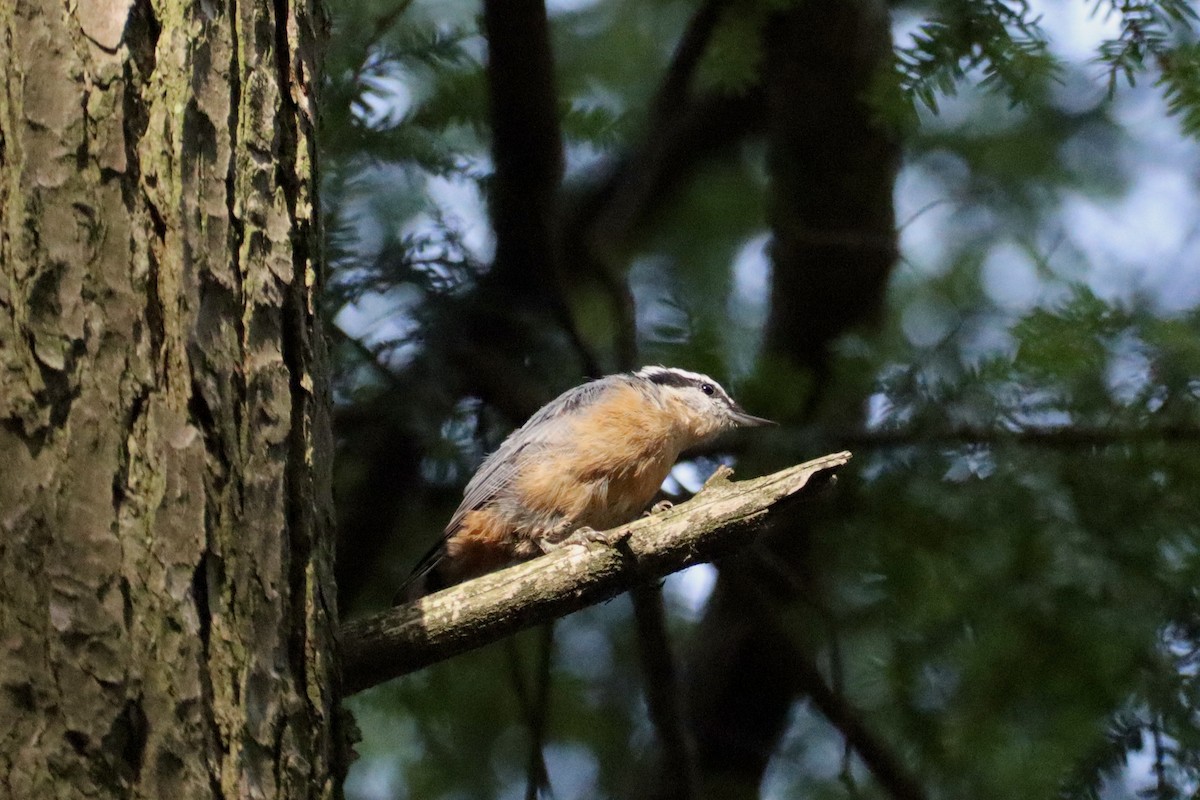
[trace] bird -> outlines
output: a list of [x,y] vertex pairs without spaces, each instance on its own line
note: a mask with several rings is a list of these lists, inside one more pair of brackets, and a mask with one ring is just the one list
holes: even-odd
[[770,420],[747,413],[715,379],[703,374],[665,366],[646,366],[632,372],[609,375],[572,388],[542,407],[485,459],[464,490],[464,497],[437,544],[424,555],[397,593],[395,602],[404,602],[571,543],[635,519],[647,508],[681,453],[736,428],[775,424]]

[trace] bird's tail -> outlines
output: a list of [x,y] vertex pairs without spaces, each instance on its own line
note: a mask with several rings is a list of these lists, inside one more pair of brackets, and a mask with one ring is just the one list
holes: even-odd
[[449,582],[444,574],[443,566],[447,555],[445,538],[443,538],[424,554],[398,588],[393,597],[393,605],[399,605],[407,602],[411,602],[448,586]]

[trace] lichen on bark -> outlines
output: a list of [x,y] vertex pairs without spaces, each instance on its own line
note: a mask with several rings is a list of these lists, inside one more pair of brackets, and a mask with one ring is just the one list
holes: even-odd
[[321,8],[302,0],[258,3],[131,0],[77,5],[21,0],[0,6],[0,193],[0,650],[0,752],[0,797],[310,797],[335,795],[339,767],[333,720],[331,546],[324,369],[314,306],[318,263],[312,104]]

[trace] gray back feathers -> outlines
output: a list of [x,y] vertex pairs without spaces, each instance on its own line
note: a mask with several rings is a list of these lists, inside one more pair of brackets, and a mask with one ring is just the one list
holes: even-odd
[[630,380],[627,375],[612,375],[589,382],[567,391],[541,408],[523,425],[508,436],[495,451],[486,458],[464,490],[464,499],[446,527],[446,532],[451,533],[458,527],[466,513],[484,506],[512,482],[516,478],[518,464],[541,447],[562,441],[568,430],[567,421],[573,413],[593,403],[617,382]]

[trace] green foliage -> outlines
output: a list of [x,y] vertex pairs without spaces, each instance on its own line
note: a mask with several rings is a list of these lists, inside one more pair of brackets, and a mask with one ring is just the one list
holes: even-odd
[[627,135],[627,120],[624,115],[599,105],[584,106],[578,105],[567,108],[562,115],[562,128],[564,137],[569,141],[584,143],[603,148],[609,148],[618,145]]
[[1158,83],[1162,88],[1167,99],[1170,111],[1181,119],[1184,129],[1191,135],[1200,137],[1200,44],[1191,42],[1167,49],[1159,55],[1158,63],[1161,74]]
[[[877,698],[868,708],[873,720],[889,719],[900,739],[919,749],[921,763],[938,770],[951,796],[1093,796],[1105,775],[1116,776],[1155,724],[1170,739],[1195,740],[1193,679],[1176,654],[1195,652],[1193,634],[1170,634],[1179,625],[1193,626],[1199,609],[1193,588],[1200,571],[1194,524],[1200,506],[1187,489],[1200,475],[1189,444],[1168,444],[1152,432],[1181,425],[1200,430],[1196,390],[1169,379],[1195,356],[1149,342],[1198,340],[1200,314],[1166,320],[1146,309],[1117,309],[1081,288],[1059,305],[1034,310],[1012,327],[1015,347],[969,367],[952,354],[968,342],[953,339],[893,363],[876,386],[884,413],[877,430],[961,431],[965,425],[995,433],[988,440],[921,443],[920,437],[866,452],[860,482],[830,512],[817,556],[832,594],[847,673],[876,687],[850,690],[857,698]],[[1167,769],[1178,786],[1200,779],[1194,765],[1167,753]],[[1127,386],[1119,378],[1135,352],[1145,369]],[[1029,430],[1061,433],[1039,440]],[[1094,441],[1082,432],[1103,431]]]
[[983,87],[1007,94],[1013,103],[1024,102],[1040,94],[1046,82],[1055,77],[1059,65],[1049,50],[1046,36],[1026,0],[953,0],[939,3],[936,15],[921,24],[912,36],[912,44],[897,48],[896,61],[899,89],[909,98],[937,113],[939,95],[954,95],[965,76],[979,70]]
[[1186,28],[1197,19],[1196,11],[1187,0],[1160,0],[1156,2],[1133,2],[1129,0],[1110,0],[1106,3],[1102,1],[1096,3],[1097,14],[1104,6],[1108,6],[1107,13],[1119,15],[1121,28],[1119,38],[1101,43],[1100,58],[1110,69],[1110,91],[1114,89],[1119,77],[1124,77],[1132,87],[1135,75],[1145,68],[1147,60],[1156,58],[1168,49],[1175,34],[1181,28]]
[[1194,5],[1188,0],[1158,0],[1154,2],[1134,2],[1130,0],[1110,0],[1096,3],[1097,11],[1108,5],[1108,13],[1118,15],[1121,23],[1119,37],[1101,43],[1098,59],[1108,68],[1110,94],[1115,92],[1119,80],[1123,78],[1132,87],[1137,76],[1152,65],[1159,71],[1158,82],[1167,97],[1171,112],[1179,116],[1185,129],[1193,136],[1200,135],[1200,73],[1200,52],[1197,48],[1193,26],[1199,19]]
[[[919,25],[907,45],[897,48],[895,73],[881,77],[875,100],[884,114],[907,129],[915,126],[916,103],[935,113],[939,110],[939,96],[954,96],[968,76],[977,76],[981,87],[1003,94],[1014,104],[1028,103],[1042,95],[1048,82],[1060,80],[1062,66],[1049,50],[1047,37],[1027,0],[950,0],[936,4],[937,12]],[[1178,116],[1189,135],[1200,135],[1200,56],[1195,39],[1196,9],[1189,0],[1156,0],[1152,2],[1098,0],[1094,13],[1119,16],[1120,36],[1100,43],[1096,60],[1106,68],[1110,95],[1114,94],[1121,78],[1131,87],[1139,74],[1154,69],[1172,113]],[[897,105],[895,96],[907,98],[908,104]]]
[[760,78],[763,54],[760,31],[772,9],[761,3],[738,3],[737,13],[726,13],[717,28],[699,75],[701,85],[732,92],[743,91],[757,83]]

